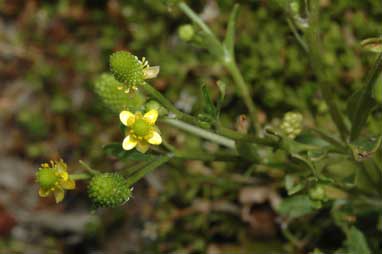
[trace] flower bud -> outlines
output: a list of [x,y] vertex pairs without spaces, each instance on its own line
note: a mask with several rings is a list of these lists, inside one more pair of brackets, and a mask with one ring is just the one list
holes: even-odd
[[302,132],[302,122],[303,118],[302,114],[293,112],[287,112],[284,116],[283,120],[280,126],[280,128],[284,135],[288,136],[289,138],[293,139]]
[[193,26],[189,24],[185,24],[187,25],[183,25],[178,28],[178,36],[179,36],[181,40],[186,41],[186,42],[191,40],[194,36],[195,32]]
[[88,186],[88,192],[89,196],[93,203],[97,207],[114,207],[123,205],[124,203],[128,201],[132,194],[132,190],[127,183],[126,179],[118,173],[103,173],[94,176],[91,180]]
[[94,85],[94,89],[97,95],[99,95],[103,102],[108,108],[114,112],[119,112],[123,110],[137,111],[142,109],[145,99],[139,91],[135,91],[134,93],[126,93],[123,84],[119,82],[114,78],[112,74],[104,73],[97,78]]
[[309,190],[309,195],[312,200],[323,201],[327,200],[326,193],[324,187],[322,185],[318,184]]

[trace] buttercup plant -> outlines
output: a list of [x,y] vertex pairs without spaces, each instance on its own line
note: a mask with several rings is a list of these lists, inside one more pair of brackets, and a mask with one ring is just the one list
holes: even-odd
[[[329,215],[347,238],[343,247],[351,253],[356,249],[366,254],[371,253],[371,248],[381,248],[369,245],[378,241],[375,234],[366,237],[354,222],[346,220],[346,216],[362,217],[365,213],[363,208],[367,208],[368,215],[376,219],[381,216],[382,206],[382,167],[381,136],[370,136],[366,130],[368,117],[377,105],[373,91],[378,77],[382,69],[382,54],[380,53],[365,85],[349,99],[347,113],[339,105],[340,101],[332,91],[325,61],[322,57],[322,47],[319,28],[319,1],[311,0],[305,6],[278,1],[297,42],[308,56],[322,95],[322,102],[328,107],[328,114],[338,132],[331,134],[329,130],[304,125],[305,115],[297,112],[285,112],[279,128],[265,127],[259,120],[259,110],[252,99],[253,89],[246,83],[236,61],[234,46],[235,38],[235,24],[238,12],[238,5],[235,6],[229,19],[225,38],[222,42],[198,15],[185,2],[176,2],[179,9],[189,17],[194,24],[180,27],[179,34],[182,40],[192,42],[195,32],[203,38],[206,43],[201,44],[219,64],[226,69],[233,81],[232,85],[246,107],[251,126],[246,134],[223,125],[221,112],[226,86],[222,81],[218,82],[219,95],[215,104],[206,87],[202,88],[203,107],[200,114],[194,115],[185,113],[176,108],[171,101],[149,84],[147,80],[158,76],[159,66],[150,67],[145,57],[141,60],[131,52],[121,50],[110,55],[110,74],[102,74],[95,83],[94,89],[106,106],[110,108],[120,120],[122,127],[121,142],[105,146],[105,151],[121,159],[131,158],[145,162],[137,166],[127,178],[123,173],[102,173],[85,165],[87,173],[68,175],[66,165],[63,161],[55,162],[50,165],[43,164],[36,174],[36,180],[40,187],[40,196],[46,196],[53,192],[58,203],[64,198],[64,189],[75,189],[74,180],[89,180],[88,189],[89,196],[96,207],[113,207],[125,204],[132,195],[132,189],[135,183],[157,168],[171,160],[230,161],[244,161],[253,166],[281,170],[284,178],[283,188],[288,194],[279,205],[273,207],[283,219],[281,227],[284,236],[296,250],[303,250],[310,242],[314,242],[314,234],[309,234],[303,240],[297,237],[306,234],[303,230],[295,235],[290,230],[300,217],[320,212],[320,209],[331,210]],[[166,128],[157,127],[168,125],[174,127],[220,146],[218,150],[212,153],[204,150],[188,151],[176,148],[166,141]],[[305,10],[304,25],[299,24],[295,13]],[[339,161],[346,162],[349,167],[341,166],[341,173],[333,173]]]

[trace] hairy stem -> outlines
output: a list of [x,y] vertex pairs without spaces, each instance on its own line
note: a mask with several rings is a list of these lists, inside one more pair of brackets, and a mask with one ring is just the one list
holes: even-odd
[[148,94],[154,99],[156,100],[163,106],[168,110],[174,114],[175,114],[176,118],[178,119],[197,126],[201,126],[197,119],[187,114],[182,112],[175,107],[171,101],[170,101],[148,83],[144,82],[145,83],[142,83],[140,87]]
[[167,118],[160,120],[163,122],[190,133],[210,141],[227,147],[230,148],[235,149],[235,142],[231,139],[225,137],[214,133],[204,129],[194,126],[182,121],[175,119]]
[[173,154],[168,154],[163,156],[162,156],[158,159],[152,162],[140,170],[136,173],[129,177],[127,180],[128,185],[131,186],[135,184],[137,182],[142,178],[163,164],[169,161],[173,156]]
[[70,179],[75,180],[73,181],[80,180],[86,180],[91,178],[92,176],[90,174],[86,173],[80,173],[76,174],[72,174],[70,175]]

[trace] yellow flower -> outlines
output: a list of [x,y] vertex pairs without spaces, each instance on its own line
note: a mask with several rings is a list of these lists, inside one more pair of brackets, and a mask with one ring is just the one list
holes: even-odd
[[53,192],[53,194],[57,203],[61,202],[64,197],[64,190],[71,190],[75,188],[75,181],[71,179],[67,171],[67,166],[62,159],[58,161],[51,161],[50,165],[47,163],[43,163],[36,174],[36,182],[40,185],[39,194],[42,197],[46,197]]
[[155,145],[159,145],[162,143],[162,139],[155,125],[155,123],[158,117],[158,110],[152,109],[143,115],[139,112],[134,114],[128,111],[122,111],[120,114],[120,120],[123,124],[129,128],[123,141],[122,146],[124,150],[130,150],[136,148],[139,152],[144,153],[149,149],[150,144]]

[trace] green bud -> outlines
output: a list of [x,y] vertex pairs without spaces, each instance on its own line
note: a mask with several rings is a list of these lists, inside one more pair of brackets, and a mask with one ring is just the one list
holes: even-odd
[[193,37],[195,33],[193,26],[189,24],[185,24],[187,25],[183,25],[178,28],[178,36],[179,36],[181,40],[186,41],[186,42],[191,40]]
[[309,195],[312,200],[323,201],[327,200],[327,199],[324,187],[323,186],[318,184],[309,190]]
[[97,207],[113,207],[120,206],[127,202],[132,195],[132,189],[127,183],[126,179],[118,173],[103,173],[94,176],[91,180],[88,186],[88,192],[89,196],[93,203]]
[[117,51],[111,55],[109,60],[110,64],[110,69],[114,76],[116,80],[126,85],[130,88],[141,84],[144,80],[144,65],[138,58],[127,51]]
[[155,100],[150,100],[150,101],[146,103],[145,108],[146,112],[147,112],[153,109],[157,110],[159,114],[159,116],[164,116],[168,114],[168,110],[164,107],[158,102]]
[[303,118],[302,114],[293,112],[289,112],[284,115],[284,116],[283,120],[280,126],[280,128],[284,135],[288,136],[289,138],[293,139],[302,132],[302,124]]
[[145,101],[145,99],[142,94],[138,91],[127,93],[124,89],[123,84],[114,79],[113,75],[108,73],[104,73],[97,78],[94,85],[94,89],[97,95],[99,95],[105,105],[111,110],[118,113],[122,111],[122,110],[137,111],[141,110]]

